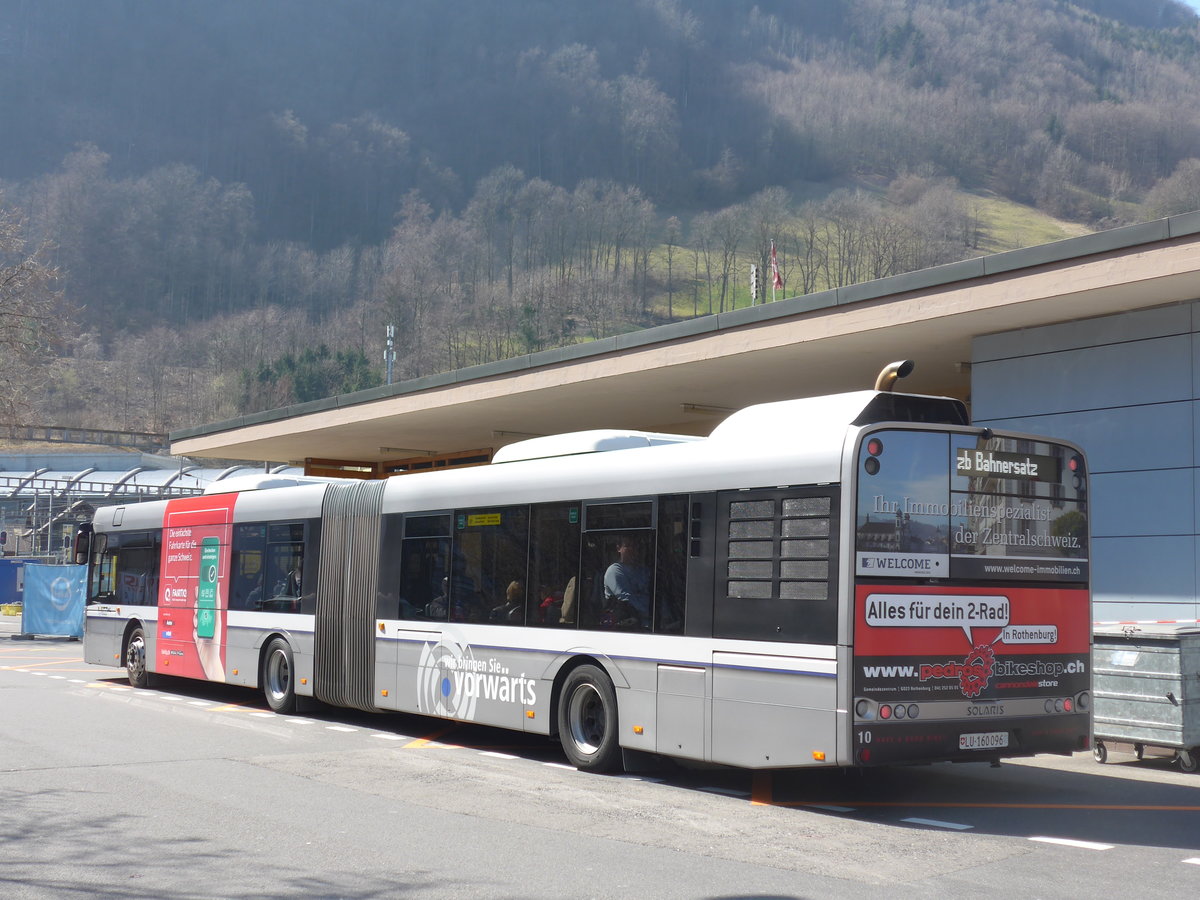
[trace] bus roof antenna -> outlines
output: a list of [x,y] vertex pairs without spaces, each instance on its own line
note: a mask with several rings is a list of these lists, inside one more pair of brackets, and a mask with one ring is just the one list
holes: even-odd
[[875,391],[890,392],[894,389],[894,385],[897,380],[909,376],[916,366],[912,360],[903,360],[890,363],[884,367],[877,378],[875,385]]

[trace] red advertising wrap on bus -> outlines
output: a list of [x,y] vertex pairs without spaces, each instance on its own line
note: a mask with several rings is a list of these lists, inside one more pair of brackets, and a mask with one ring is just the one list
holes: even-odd
[[176,499],[168,502],[164,512],[157,651],[157,670],[165,673],[224,682],[225,613],[228,605],[229,555],[233,511],[238,495],[231,493]]
[[1079,613],[1087,607],[1087,590],[1067,588],[957,588],[859,585],[856,592],[856,625],[855,658],[862,693],[885,691],[894,698],[909,701],[959,699],[1002,699],[1016,692],[1057,696],[1065,680],[1086,687],[1086,665],[1091,628]]

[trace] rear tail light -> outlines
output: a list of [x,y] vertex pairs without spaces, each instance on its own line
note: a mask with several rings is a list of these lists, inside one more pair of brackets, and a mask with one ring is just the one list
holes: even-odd
[[1062,713],[1087,712],[1090,707],[1090,695],[1086,691],[1073,698],[1059,698],[1045,699],[1043,707],[1045,712],[1049,714]]
[[875,437],[869,439],[865,446],[868,456],[864,462],[864,469],[868,475],[874,475],[879,472],[881,465],[879,458],[883,451],[883,443],[879,438]]
[[917,719],[920,713],[920,708],[918,704],[880,704],[875,701],[865,698],[857,698],[854,704],[854,714],[858,720],[863,721]]

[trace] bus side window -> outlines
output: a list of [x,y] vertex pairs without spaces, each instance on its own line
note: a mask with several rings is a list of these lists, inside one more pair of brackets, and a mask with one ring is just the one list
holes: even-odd
[[263,600],[263,608],[276,611],[299,612],[301,595],[304,584],[303,574],[304,556],[304,522],[275,523],[267,525],[267,534],[264,588],[270,594]]
[[660,634],[683,634],[688,551],[689,511],[688,496],[664,496],[659,498],[657,553],[655,580],[654,632]]
[[160,558],[161,534],[156,532],[127,532],[110,535],[107,555],[111,560],[111,586],[108,591],[116,602],[129,605],[154,606],[158,605],[158,581]]
[[108,599],[114,595],[115,560],[117,545],[107,533],[96,533],[92,539],[92,547],[93,551],[89,598],[94,599]]
[[457,511],[450,589],[450,620],[461,622],[489,622],[497,624],[524,625],[526,612],[529,523],[529,510],[526,505],[500,508]]
[[408,516],[404,518],[399,554],[399,617],[403,619],[447,621],[449,607],[449,566],[451,543],[449,514],[424,516]]
[[529,625],[576,628],[576,593],[580,555],[580,503],[534,505],[531,509],[530,581],[527,620]]
[[647,631],[651,628],[655,577],[656,535],[653,526],[653,504],[650,500],[632,502],[592,504],[586,507],[585,533],[579,598],[581,627],[602,630]]
[[255,610],[263,608],[263,593],[264,559],[266,540],[266,524],[239,524],[234,527],[232,537],[231,580],[229,609]]

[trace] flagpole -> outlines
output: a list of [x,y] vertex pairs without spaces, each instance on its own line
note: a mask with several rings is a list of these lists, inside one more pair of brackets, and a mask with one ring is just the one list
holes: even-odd
[[779,272],[777,260],[776,248],[774,240],[772,240],[770,251],[770,266],[772,290],[772,303],[776,298],[776,289],[783,287],[782,279]]

